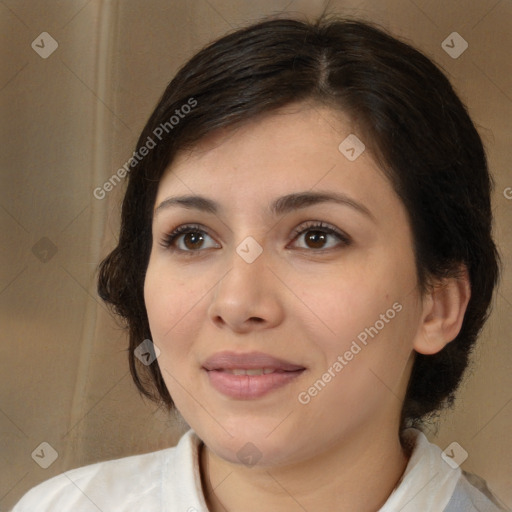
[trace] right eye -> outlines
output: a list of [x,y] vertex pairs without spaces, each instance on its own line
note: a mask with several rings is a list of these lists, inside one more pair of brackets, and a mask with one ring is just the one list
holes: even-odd
[[[205,249],[203,245],[205,238],[209,238],[213,240],[200,225],[182,225],[163,237],[161,244],[164,248],[179,252],[192,254],[197,252],[201,249]],[[219,247],[219,245],[214,243],[214,245],[206,248],[206,249]]]

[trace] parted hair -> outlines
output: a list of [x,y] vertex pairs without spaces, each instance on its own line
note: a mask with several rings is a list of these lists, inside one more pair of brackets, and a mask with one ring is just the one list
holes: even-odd
[[[459,335],[438,353],[431,355],[416,354],[402,410],[401,428],[418,425],[452,403],[479,334],[489,314],[492,296],[500,274],[500,258],[492,236],[491,194],[493,186],[482,141],[466,109],[443,72],[426,56],[373,23],[331,15],[323,15],[312,21],[289,18],[269,18],[232,32],[205,46],[181,67],[170,82],[142,131],[136,147],[138,152],[165,122],[168,128],[154,148],[130,170],[122,206],[120,234],[117,245],[99,265],[98,291],[101,298],[123,319],[129,334],[129,365],[135,384],[144,395],[171,409],[174,405],[156,361],[146,367],[135,357],[134,350],[143,340],[152,338],[143,295],[144,280],[152,245],[152,217],[159,182],[178,151],[193,148],[203,137],[220,128],[237,126],[289,104],[302,101],[315,102],[346,114],[357,126],[358,132],[406,208],[412,231],[419,290],[424,294],[439,279],[460,276],[461,264],[468,269],[471,287],[471,295]],[[183,113],[170,130],[169,121],[176,111]],[[187,104],[195,107],[181,110]]]

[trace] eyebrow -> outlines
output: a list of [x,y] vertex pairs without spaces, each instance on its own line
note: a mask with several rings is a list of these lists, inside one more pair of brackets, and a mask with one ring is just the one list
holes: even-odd
[[[333,203],[350,207],[359,212],[376,221],[375,217],[367,207],[342,193],[324,192],[313,192],[309,191],[290,194],[280,197],[272,202],[269,208],[270,213],[275,216],[280,216],[292,211],[302,209],[314,205],[325,203]],[[217,214],[222,210],[220,204],[213,200],[199,195],[186,195],[182,196],[170,197],[162,201],[154,211],[155,215],[164,209],[175,207],[180,207],[188,209],[194,209],[208,213]]]

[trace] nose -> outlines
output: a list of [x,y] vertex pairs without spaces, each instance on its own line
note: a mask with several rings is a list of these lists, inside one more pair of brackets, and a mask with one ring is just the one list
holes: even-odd
[[215,287],[211,296],[211,302],[208,309],[209,318],[220,328],[227,328],[239,333],[268,329],[279,325],[283,320],[284,315],[283,300],[284,287],[272,270],[269,259],[264,251],[253,261],[246,260],[235,251],[228,260],[229,270]]

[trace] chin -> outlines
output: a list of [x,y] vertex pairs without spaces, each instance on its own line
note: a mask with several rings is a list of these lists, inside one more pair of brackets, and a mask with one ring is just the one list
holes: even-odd
[[301,455],[306,455],[304,449],[297,445],[297,436],[284,429],[278,432],[275,427],[280,423],[274,420],[268,423],[260,421],[256,424],[257,420],[245,418],[238,421],[231,421],[226,430],[234,435],[232,437],[220,428],[214,428],[210,425],[205,429],[194,430],[209,449],[217,456],[228,462],[249,467],[269,467],[291,463],[300,459]]
[[205,443],[217,456],[233,464],[236,464],[241,466],[265,468],[283,464],[290,461],[291,455],[289,452],[290,445],[283,443],[278,446],[263,438],[252,441],[233,438],[229,443],[220,443],[214,440],[211,444]]

